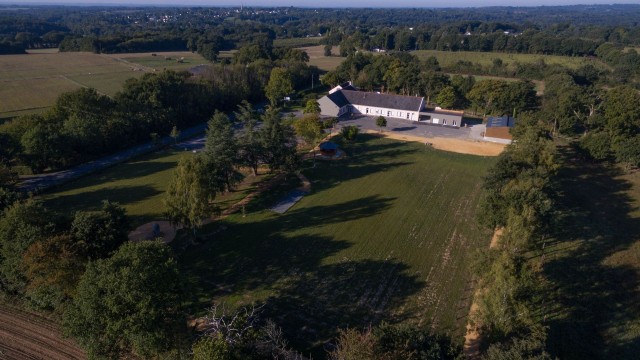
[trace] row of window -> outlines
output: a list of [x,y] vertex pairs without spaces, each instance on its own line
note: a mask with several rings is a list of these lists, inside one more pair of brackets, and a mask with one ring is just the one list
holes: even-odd
[[[383,110],[375,108],[375,114],[378,115],[383,115]],[[393,111],[389,110],[387,110],[387,112],[386,116],[389,117],[393,117]],[[403,112],[401,111],[397,111],[397,117],[401,118],[402,116],[403,118]],[[408,112],[406,114],[406,119],[411,119],[412,113]],[[370,108],[365,108],[365,114],[369,114],[371,113]]]

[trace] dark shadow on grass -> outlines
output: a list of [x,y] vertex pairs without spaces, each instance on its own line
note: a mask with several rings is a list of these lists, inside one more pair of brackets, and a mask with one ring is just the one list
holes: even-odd
[[47,206],[57,210],[66,210],[70,214],[76,211],[83,210],[99,210],[102,205],[102,201],[106,200],[124,205],[144,200],[150,197],[155,196],[161,192],[151,186],[144,185],[138,186],[126,186],[112,187],[66,195],[60,195],[46,202]]
[[552,228],[553,246],[564,250],[556,254],[549,253],[544,268],[545,276],[549,281],[545,311],[542,315],[547,317],[546,323],[549,327],[548,345],[551,354],[563,359],[634,359],[640,351],[640,337],[637,330],[640,325],[640,280],[637,269],[625,264],[607,262],[608,258],[620,251],[626,250],[640,239],[640,219],[629,217],[632,210],[632,200],[626,193],[631,187],[631,183],[619,178],[621,173],[618,167],[585,161],[570,147],[561,148],[561,158],[564,166],[558,177],[558,195],[556,199],[558,214]]
[[104,182],[138,178],[161,172],[176,167],[178,161],[164,162],[152,161],[155,159],[162,158],[170,155],[165,152],[161,152],[145,159],[144,161],[137,161],[123,163],[96,175]]
[[375,260],[363,260],[355,261],[344,258],[341,262],[314,267],[311,271],[298,271],[293,268],[291,279],[286,286],[279,288],[276,295],[270,297],[264,310],[267,316],[283,327],[286,336],[296,348],[310,351],[314,358],[323,358],[326,354],[325,348],[336,338],[339,329],[352,328],[363,329],[370,325],[377,325],[381,322],[398,323],[404,319],[390,315],[402,306],[407,298],[421,289],[425,285],[415,275],[409,274],[409,268],[406,264],[392,260],[385,261]]

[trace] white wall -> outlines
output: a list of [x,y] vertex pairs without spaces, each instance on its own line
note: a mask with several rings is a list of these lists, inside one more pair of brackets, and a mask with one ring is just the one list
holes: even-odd
[[419,116],[419,111],[410,111],[393,109],[376,107],[357,105],[352,104],[353,113],[366,115],[371,116],[383,116],[386,118],[394,118],[417,121]]

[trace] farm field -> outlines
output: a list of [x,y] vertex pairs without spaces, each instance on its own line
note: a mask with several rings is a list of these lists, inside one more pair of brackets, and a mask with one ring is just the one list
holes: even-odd
[[[473,75],[476,81],[485,80],[500,80],[510,82],[514,82],[521,81],[523,80],[518,78],[502,77],[498,76],[478,75]],[[530,80],[535,85],[535,89],[538,96],[544,95],[545,82],[540,80]],[[451,76],[456,74],[449,73],[450,77]],[[466,77],[469,75],[461,75]]]
[[112,96],[121,89],[126,79],[141,76],[146,71],[153,71],[154,67],[160,70],[167,68],[179,70],[191,67],[207,61],[198,55],[187,52],[166,53],[174,59],[178,56],[185,56],[185,63],[180,64],[175,61],[164,60],[165,53],[158,53],[159,60],[148,60],[153,58],[150,53],[140,54],[114,54],[110,55],[87,53],[54,53],[50,48],[24,55],[4,55],[0,57],[0,108],[0,119],[17,115],[40,112],[49,107],[61,93],[84,87],[94,87],[101,93]]
[[552,238],[548,240],[543,271],[549,285],[541,312],[545,317],[544,325],[549,327],[548,343],[552,355],[564,359],[633,359],[640,351],[640,237],[640,172],[628,173],[617,167],[574,160],[577,154],[566,147],[562,149],[563,166],[559,175],[560,195],[556,197],[557,223],[553,228]]
[[340,52],[340,46],[333,46],[332,51],[333,56],[329,57],[324,56],[324,45],[318,45],[314,46],[300,47],[301,50],[306,51],[310,58],[309,65],[312,66],[317,66],[321,70],[325,71],[329,71],[333,70],[339,66],[345,59],[345,58],[338,56]]
[[[165,191],[171,178],[173,171],[181,157],[193,155],[189,152],[169,150],[144,156],[106,169],[100,172],[81,178],[57,188],[42,196],[46,206],[63,213],[72,214],[76,211],[83,210],[99,210],[102,200],[107,200],[120,203],[126,210],[131,219],[133,228],[150,221],[162,219],[165,209],[162,200]],[[244,183],[235,191],[216,198],[216,202],[222,210],[233,204],[245,196],[254,189],[256,184],[268,175],[261,174],[257,177],[247,177]]]
[[274,47],[295,47],[310,46],[319,44],[322,39],[322,37],[317,36],[315,37],[289,38],[283,39],[276,39],[272,42]]
[[454,65],[457,61],[468,61],[480,64],[484,66],[491,65],[494,59],[500,59],[506,64],[513,64],[514,62],[525,63],[533,63],[540,60],[544,60],[548,64],[557,64],[565,66],[571,69],[575,69],[585,65],[590,64],[596,67],[606,68],[607,66],[599,60],[580,57],[570,57],[551,55],[519,54],[491,52],[473,52],[459,51],[455,52],[447,51],[425,50],[419,50],[411,52],[422,59],[432,56],[436,57],[441,66],[446,67]]
[[[284,328],[285,334],[298,349],[310,351],[316,359],[326,356],[322,346],[335,335],[338,327],[363,327],[385,321],[434,329],[462,343],[473,287],[470,266],[477,249],[488,247],[492,235],[479,229],[475,221],[482,178],[495,159],[437,151],[418,143],[400,142],[362,134],[357,144],[345,146],[348,158],[334,162],[318,162],[315,168],[308,168],[302,172],[311,180],[311,192],[286,213],[279,215],[267,209],[281,199],[282,192],[270,192],[249,206],[246,218],[239,214],[228,217],[221,224],[227,229],[182,254],[181,261],[194,290],[191,306],[193,314],[203,315],[214,301],[231,307],[266,302],[264,312]],[[202,231],[209,232],[220,227],[221,223],[212,223]]]

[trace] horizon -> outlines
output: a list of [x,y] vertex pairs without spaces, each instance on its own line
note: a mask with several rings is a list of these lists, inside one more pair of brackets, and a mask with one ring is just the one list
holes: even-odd
[[515,7],[542,7],[612,5],[640,5],[640,0],[625,0],[609,1],[595,0],[591,1],[577,0],[565,0],[560,2],[552,0],[536,0],[532,1],[516,0],[450,0],[444,5],[440,2],[432,1],[398,0],[394,2],[394,6],[388,6],[388,0],[352,0],[347,7],[343,1],[337,0],[323,1],[321,5],[315,0],[225,0],[221,1],[201,0],[187,0],[181,3],[176,0],[49,0],[24,1],[20,0],[0,0],[0,5],[7,6],[94,6],[161,7],[241,7],[239,6],[268,8],[281,7],[308,8],[447,8]]

